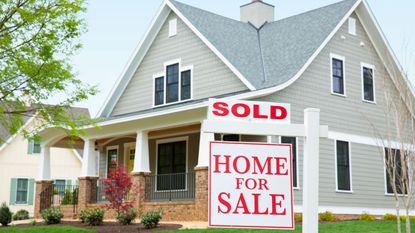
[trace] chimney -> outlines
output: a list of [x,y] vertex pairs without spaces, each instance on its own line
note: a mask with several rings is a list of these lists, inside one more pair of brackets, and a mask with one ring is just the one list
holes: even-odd
[[255,26],[257,28],[259,28],[268,22],[273,22],[274,20],[274,6],[264,2],[261,0],[252,0],[252,2],[241,6],[240,9],[240,20],[243,22],[249,22]]

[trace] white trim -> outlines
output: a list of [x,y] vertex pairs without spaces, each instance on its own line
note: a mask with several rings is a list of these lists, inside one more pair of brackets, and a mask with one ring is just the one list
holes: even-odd
[[161,134],[163,135],[149,137],[149,140],[153,139],[157,139],[171,137],[175,137],[183,135],[190,134],[200,133],[200,130],[190,130],[186,131],[182,131],[174,133],[166,134]]
[[[334,151],[335,167],[334,165],[335,171],[335,182],[336,186],[335,187],[335,191],[341,193],[353,193],[352,176],[352,169],[351,150],[351,143],[348,141],[338,140],[334,140]],[[349,176],[350,186],[350,190],[340,190],[338,187],[338,181],[337,162],[337,143],[338,141],[342,142],[346,142],[348,144],[348,148],[349,166]]]
[[0,152],[14,140],[17,136],[18,135],[26,128],[27,128],[30,123],[35,119],[37,114],[36,115],[31,117],[17,132],[6,140],[7,141],[3,143],[0,147]]
[[108,167],[109,169],[108,160],[109,160],[108,155],[108,151],[111,150],[117,150],[117,165],[119,162],[119,145],[116,145],[112,146],[107,146],[105,151],[106,151],[105,155],[106,161],[106,165],[105,178],[108,178]]
[[83,161],[81,156],[76,149],[72,149],[72,151],[75,155],[76,159],[77,157],[78,159],[82,164],[82,160]]
[[197,35],[213,52],[216,55],[221,59],[239,79],[252,91],[256,90],[256,89],[239,71],[234,67],[232,63],[227,60],[219,51],[207,38],[203,36],[203,34],[199,32],[195,26],[183,15],[169,0],[167,0],[166,3],[179,18]]
[[296,178],[297,186],[293,186],[293,189],[296,190],[301,190],[300,182],[299,177],[300,176],[299,173],[299,152],[298,146],[299,147],[298,141],[298,137],[290,136],[278,136],[279,143],[281,144],[282,142],[282,137],[288,137],[286,138],[294,137],[296,141],[296,149],[295,147],[296,153],[296,174],[297,174]]
[[171,37],[173,37],[177,35],[177,18],[175,18],[170,20],[169,21],[169,31],[168,35],[169,39]]
[[[331,90],[331,94],[337,96],[343,97],[347,97],[346,86],[346,58],[343,56],[338,55],[333,53],[330,53],[330,76]],[[342,61],[343,88],[343,94],[334,92],[333,87],[333,59],[339,60]]]
[[100,147],[104,147],[112,142],[116,141],[117,140],[127,138],[132,139],[136,139],[136,137],[132,136],[125,135],[123,136],[117,136],[113,137],[109,140],[105,142],[104,143],[99,145]]
[[[361,81],[362,101],[365,102],[369,103],[376,104],[376,84],[375,86],[376,81],[375,70],[376,70],[374,65],[366,63],[361,62],[360,64],[361,68],[360,70],[361,74]],[[364,94],[364,71],[363,73],[364,68],[372,69],[373,88],[373,101],[367,100],[365,99]]]
[[380,139],[373,137],[364,136],[351,134],[344,133],[332,131],[328,131],[328,138],[331,139],[336,140],[347,141],[353,143],[367,145],[379,147],[383,147],[383,145],[387,145],[390,144],[391,148],[398,149],[400,144],[396,141],[392,141],[390,142],[386,140],[382,142]]
[[[359,215],[363,213],[364,212],[366,212],[373,215],[383,215],[389,213],[396,213],[396,209],[394,208],[382,208],[362,207],[352,207],[332,206],[319,206],[318,211],[320,213],[327,211],[329,211],[335,214],[350,214]],[[294,207],[294,211],[300,213],[304,212],[303,211],[302,205],[295,205]],[[411,211],[410,215],[415,215],[415,210],[414,210],[412,211]],[[403,212],[406,210],[402,209],[400,210]]]
[[353,17],[349,17],[348,22],[348,32],[351,36],[352,35],[356,36],[357,34],[357,29],[356,24],[357,20]]
[[[189,136],[181,136],[183,137],[178,137],[162,139],[156,140],[156,151],[155,149],[156,154],[155,155],[156,159],[155,164],[155,174],[158,175],[158,145],[161,144],[171,143],[176,142],[180,142],[185,141],[186,143],[186,165],[185,172],[187,175],[188,171],[188,156],[189,140]],[[173,190],[167,190],[170,191],[182,192],[188,190],[188,186],[187,177],[186,175],[185,189]],[[163,190],[157,190],[157,179],[155,180],[155,184],[154,191],[157,192],[166,192]]]

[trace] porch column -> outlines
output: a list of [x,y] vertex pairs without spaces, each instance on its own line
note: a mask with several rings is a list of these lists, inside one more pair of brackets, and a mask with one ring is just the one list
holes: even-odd
[[40,218],[41,211],[44,209],[49,208],[51,204],[49,200],[53,194],[53,181],[51,181],[50,170],[50,146],[47,146],[44,144],[41,145],[40,162],[38,168],[38,174],[36,182],[35,196],[34,209],[34,214],[35,218]]
[[214,133],[209,133],[203,132],[203,125],[200,134],[200,139],[199,146],[198,161],[197,168],[207,168],[209,165],[210,142],[213,141],[214,141]]
[[97,160],[96,156],[97,154],[95,150],[95,140],[87,138],[83,138],[84,142],[84,148],[82,162],[81,177],[77,178],[79,179],[78,208],[78,211],[85,209],[90,204],[96,203],[97,199],[97,183],[98,177],[96,171],[96,166]]
[[138,131],[137,132],[136,144],[135,151],[135,155],[133,173],[151,173],[150,168],[149,156],[148,137],[148,132]]

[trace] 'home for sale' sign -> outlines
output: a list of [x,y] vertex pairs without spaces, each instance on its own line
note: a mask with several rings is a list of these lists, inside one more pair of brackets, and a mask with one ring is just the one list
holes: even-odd
[[292,160],[291,145],[278,144],[245,143],[233,142],[210,142],[209,195],[209,227],[218,227],[257,228],[294,229],[293,210],[292,179]]

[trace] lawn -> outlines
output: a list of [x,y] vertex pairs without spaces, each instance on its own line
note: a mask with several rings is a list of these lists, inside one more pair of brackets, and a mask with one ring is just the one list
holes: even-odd
[[[323,224],[319,225],[319,233],[387,233],[396,232],[396,222],[394,221],[349,221],[345,222],[339,222],[335,223]],[[201,232],[212,233],[247,233],[258,232],[263,233],[288,232],[286,231],[267,230],[233,229],[209,229],[201,230],[189,230],[167,231],[163,231],[159,233],[171,233],[175,232],[186,233],[197,233]],[[294,232],[299,233],[301,232],[301,226],[297,226]],[[412,229],[414,229],[415,225],[413,222],[412,225]],[[404,229],[404,226],[401,227]]]
[[0,227],[0,232],[3,233],[54,233],[95,233],[95,231],[84,229],[66,226],[49,226],[29,227],[21,228],[12,226],[10,227]]

